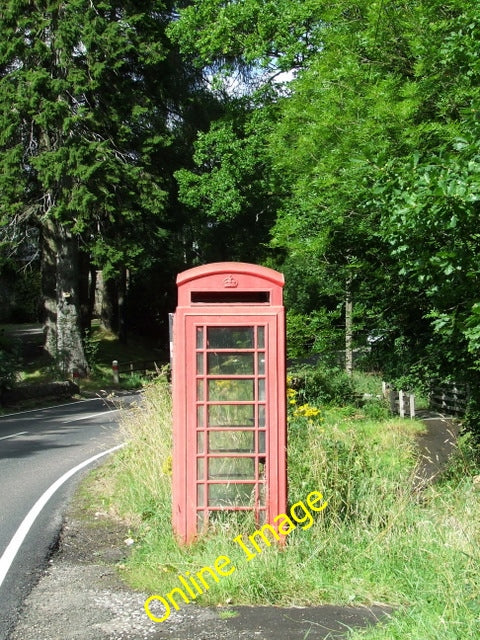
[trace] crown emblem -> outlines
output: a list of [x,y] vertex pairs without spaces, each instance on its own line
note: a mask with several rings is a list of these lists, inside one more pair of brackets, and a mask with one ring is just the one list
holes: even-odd
[[235,288],[238,286],[238,282],[234,277],[233,275],[228,275],[223,281],[224,287],[227,288]]

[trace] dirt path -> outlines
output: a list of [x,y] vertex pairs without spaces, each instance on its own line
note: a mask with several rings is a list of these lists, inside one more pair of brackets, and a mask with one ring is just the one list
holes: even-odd
[[417,472],[416,481],[416,488],[420,489],[427,484],[435,481],[438,476],[445,467],[449,457],[454,452],[459,432],[460,426],[458,421],[439,413],[425,411],[420,413],[416,416],[423,421],[427,428],[427,432],[419,436],[418,441],[418,445],[422,458]]

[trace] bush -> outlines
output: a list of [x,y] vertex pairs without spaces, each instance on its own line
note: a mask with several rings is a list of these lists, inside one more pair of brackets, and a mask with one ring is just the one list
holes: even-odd
[[390,409],[388,404],[386,400],[382,398],[371,398],[364,403],[362,408],[364,413],[366,417],[372,420],[383,420],[387,419],[390,415]]
[[305,366],[291,374],[290,378],[291,382],[290,386],[298,392],[299,401],[304,402],[310,402],[324,405],[328,404],[345,405],[353,402],[355,398],[355,391],[352,379],[343,371],[337,368],[329,369]]
[[464,430],[471,433],[476,444],[480,446],[480,395],[478,382],[478,378],[476,375],[470,382],[470,395],[467,404],[465,416],[463,423]]
[[18,344],[10,339],[3,332],[0,336],[0,393],[6,389],[11,388],[16,381],[19,369]]

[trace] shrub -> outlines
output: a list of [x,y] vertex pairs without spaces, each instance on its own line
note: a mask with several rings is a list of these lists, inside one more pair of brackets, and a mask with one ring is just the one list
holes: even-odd
[[337,368],[331,369],[305,366],[291,374],[291,387],[297,391],[299,396],[299,401],[323,404],[331,404],[344,405],[353,402],[355,397],[355,391],[353,383],[350,377],[343,371]]
[[[464,429],[472,434],[475,442],[477,446],[480,445],[480,399],[478,389],[475,385],[468,400],[465,417],[463,424]],[[472,389],[472,384],[470,388]]]
[[390,410],[388,404],[386,400],[382,398],[372,398],[367,400],[364,404],[362,408],[364,413],[367,418],[374,420],[383,420],[388,418],[390,414]]
[[3,333],[0,336],[0,392],[13,386],[16,381],[19,368],[18,349],[18,345]]

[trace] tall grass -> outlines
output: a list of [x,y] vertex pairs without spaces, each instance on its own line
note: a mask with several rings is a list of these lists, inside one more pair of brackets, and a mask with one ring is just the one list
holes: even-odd
[[123,427],[130,443],[103,472],[111,486],[111,502],[134,523],[135,550],[122,572],[130,584],[149,593],[165,594],[177,585],[177,575],[210,566],[220,554],[229,556],[237,570],[207,591],[198,601],[205,603],[309,604],[333,603],[356,604],[386,603],[396,608],[389,623],[351,635],[353,639],[477,639],[480,620],[479,564],[480,502],[479,472],[468,440],[458,449],[455,464],[438,484],[421,488],[414,481],[418,457],[414,437],[423,428],[420,422],[393,419],[373,420],[354,407],[323,409],[319,414],[291,416],[289,427],[288,466],[290,503],[305,499],[309,491],[321,491],[329,504],[307,531],[298,526],[288,537],[284,548],[267,547],[248,564],[240,548],[231,540],[238,534],[250,535],[257,528],[251,519],[241,514],[218,523],[211,532],[189,547],[178,547],[171,530],[171,399],[166,379],[147,387],[143,405],[125,415]]

